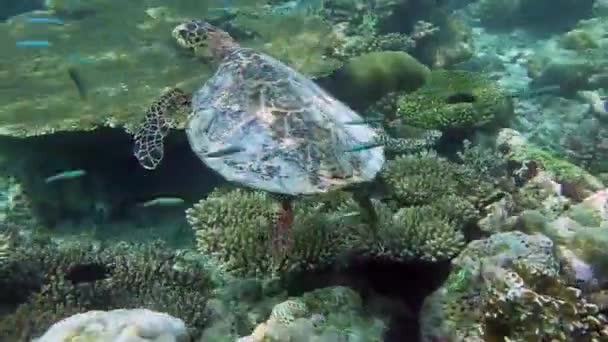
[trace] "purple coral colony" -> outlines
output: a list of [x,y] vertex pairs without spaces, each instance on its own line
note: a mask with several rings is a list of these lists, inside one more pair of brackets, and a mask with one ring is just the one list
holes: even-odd
[[0,14],[0,342],[152,342],[608,342],[608,0],[242,0],[236,1],[2,0]]

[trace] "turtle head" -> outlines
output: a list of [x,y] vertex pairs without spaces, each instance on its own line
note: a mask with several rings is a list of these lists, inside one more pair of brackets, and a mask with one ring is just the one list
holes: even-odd
[[217,55],[222,56],[226,49],[237,45],[228,33],[202,20],[195,19],[180,24],[175,27],[172,32],[172,35],[180,46],[187,48],[193,48],[195,49],[208,46],[210,47],[212,54]]

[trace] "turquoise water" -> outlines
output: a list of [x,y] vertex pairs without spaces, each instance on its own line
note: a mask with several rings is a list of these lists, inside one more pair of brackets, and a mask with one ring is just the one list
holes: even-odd
[[0,342],[127,341],[388,342],[608,341],[608,101],[608,2],[599,0],[393,0],[379,1],[337,0],[160,0],[24,1],[4,0],[0,6]]

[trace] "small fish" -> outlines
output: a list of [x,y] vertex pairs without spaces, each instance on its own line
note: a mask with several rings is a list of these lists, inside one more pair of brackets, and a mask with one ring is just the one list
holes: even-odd
[[350,149],[343,151],[346,152],[357,152],[361,151],[375,148],[384,146],[384,144],[380,143],[370,143],[368,144],[363,144],[357,145],[354,147]]
[[86,171],[81,169],[77,169],[79,170],[73,170],[65,171],[49,177],[45,179],[45,183],[49,183],[61,180],[64,180],[76,178],[86,175]]
[[384,119],[380,118],[365,118],[361,120],[356,120],[345,122],[343,123],[346,125],[364,125],[374,123],[382,123]]
[[208,153],[204,155],[209,158],[216,158],[225,156],[245,151],[245,149],[239,146],[228,146],[230,147],[223,148],[219,150]]
[[68,55],[67,59],[71,62],[83,64],[88,64],[96,62],[94,58],[82,57],[77,53],[73,53],[73,54]]
[[43,40],[39,41],[31,40],[25,40],[21,41],[17,41],[16,44],[17,47],[50,47],[51,43],[48,41]]
[[557,92],[561,90],[561,87],[558,85],[548,85],[546,86],[541,87],[534,89],[526,89],[514,92],[511,96],[512,97],[529,98],[534,96],[541,95],[549,94]]
[[74,68],[69,66],[68,70],[68,74],[70,78],[75,85],[78,91],[79,95],[82,100],[85,100],[87,95],[87,90],[84,81],[81,76],[79,72]]
[[60,18],[52,17],[31,17],[27,19],[28,24],[29,23],[34,23],[51,24],[55,24],[62,25],[65,23]]
[[184,203],[184,200],[180,198],[174,197],[160,197],[144,202],[139,205],[143,207],[164,206],[175,206],[180,205]]

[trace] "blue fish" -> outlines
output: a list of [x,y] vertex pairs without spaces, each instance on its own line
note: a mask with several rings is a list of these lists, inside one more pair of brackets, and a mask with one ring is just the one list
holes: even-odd
[[85,175],[86,175],[86,171],[81,169],[77,169],[79,170],[68,170],[46,178],[44,183],[51,183],[56,181],[72,179],[81,177]]
[[52,17],[45,18],[43,17],[31,17],[27,19],[28,24],[29,23],[33,23],[52,24],[62,25],[65,23],[60,18]]
[[86,57],[81,57],[78,53],[75,53],[68,55],[67,58],[69,61],[82,64],[87,64],[94,63],[95,61],[95,59]]
[[50,47],[51,45],[50,41],[46,41],[40,40],[42,41],[29,40],[25,40],[23,41],[17,41],[16,44],[17,47]]
[[384,144],[380,143],[369,143],[365,144],[359,144],[349,149],[344,151],[345,152],[358,152],[375,148],[384,146]]

